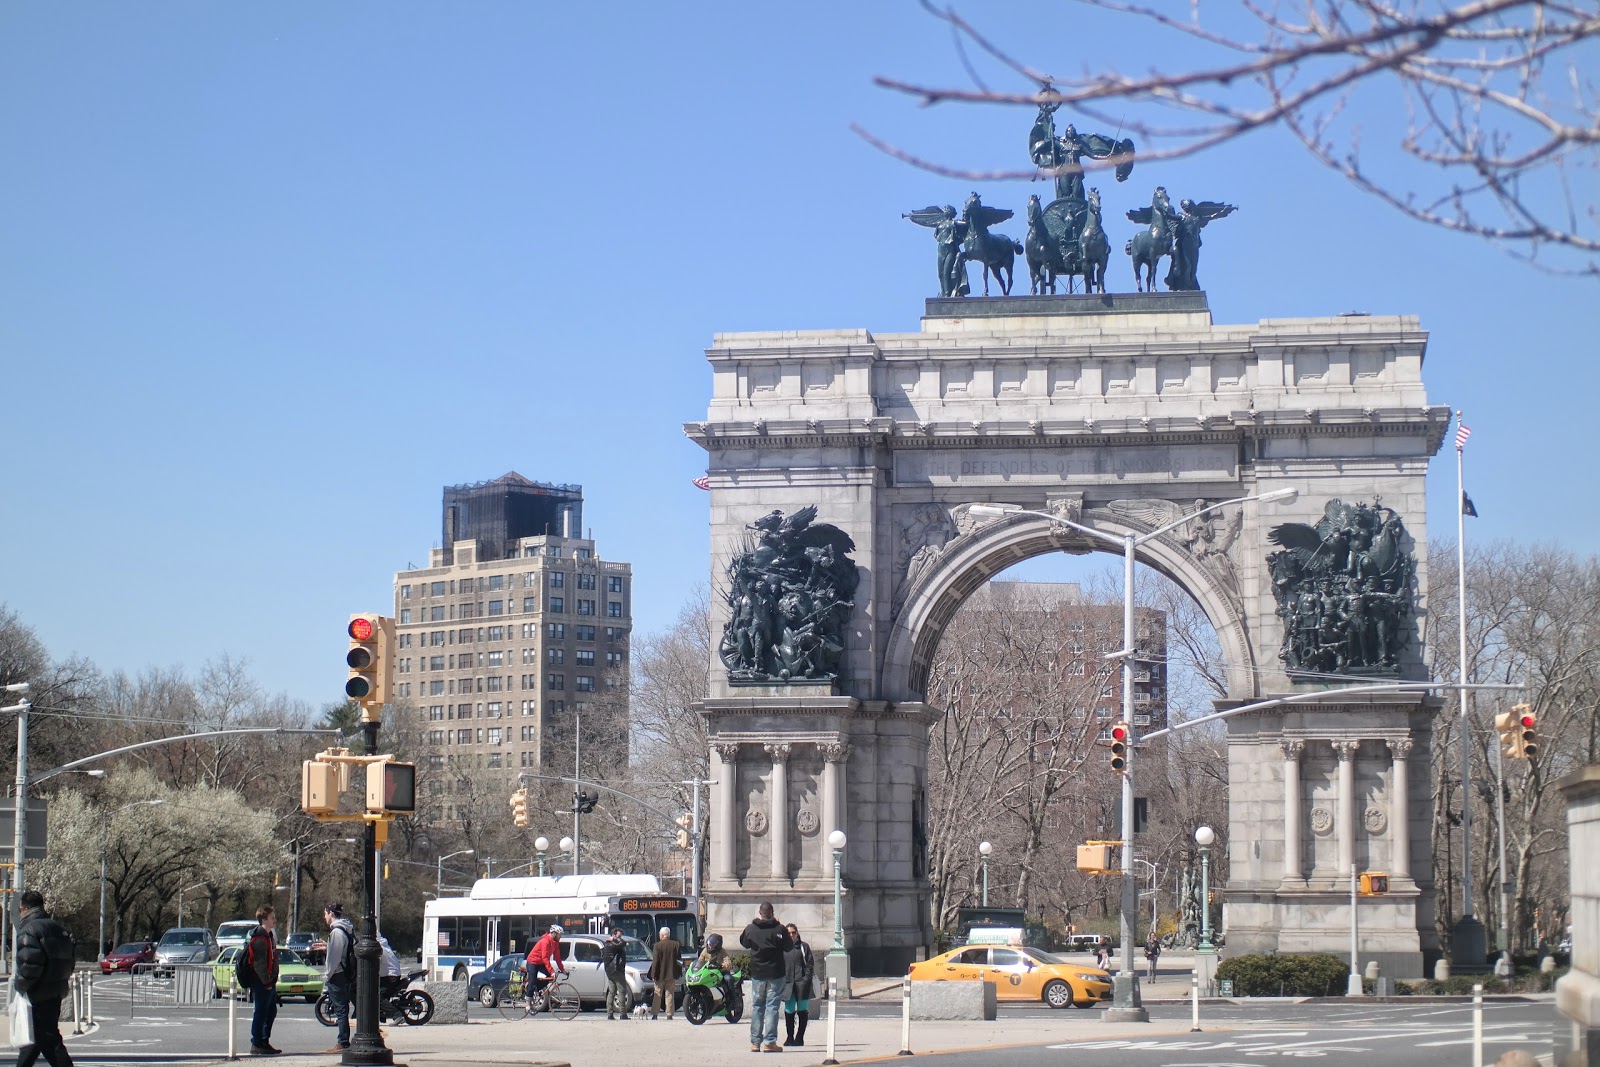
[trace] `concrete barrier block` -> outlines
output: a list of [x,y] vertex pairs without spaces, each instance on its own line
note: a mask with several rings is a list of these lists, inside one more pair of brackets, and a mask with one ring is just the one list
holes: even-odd
[[997,1013],[997,995],[995,983],[985,981],[962,980],[958,981],[915,981],[911,983],[911,1015],[913,1020],[975,1020],[994,1021]]
[[467,981],[446,982],[430,981],[424,983],[422,987],[434,1001],[435,1009],[430,1024],[441,1024],[452,1023],[463,1024],[467,1022]]

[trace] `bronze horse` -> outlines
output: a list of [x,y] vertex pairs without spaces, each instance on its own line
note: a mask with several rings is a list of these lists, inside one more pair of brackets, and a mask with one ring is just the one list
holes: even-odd
[[962,217],[968,231],[962,248],[965,260],[979,262],[983,265],[984,295],[989,295],[989,277],[992,272],[1004,295],[1009,295],[1012,284],[1015,255],[1024,252],[1023,246],[1005,235],[988,233],[988,227],[1011,218],[1014,212],[982,205],[978,194],[973,192],[966,201]]
[[1109,241],[1102,227],[1100,198],[1097,189],[1090,189],[1088,193],[1088,208],[1078,242],[1077,271],[1084,279],[1084,293],[1105,292],[1105,273],[1109,258]]
[[[1155,276],[1160,260],[1173,254],[1173,239],[1171,222],[1175,215],[1165,188],[1158,186],[1153,195],[1151,207],[1129,210],[1126,215],[1131,221],[1146,224],[1146,228],[1135,235],[1125,246],[1125,252],[1131,256],[1137,285],[1140,292],[1155,292]],[[1141,265],[1148,271],[1148,289],[1145,276],[1141,276]]]

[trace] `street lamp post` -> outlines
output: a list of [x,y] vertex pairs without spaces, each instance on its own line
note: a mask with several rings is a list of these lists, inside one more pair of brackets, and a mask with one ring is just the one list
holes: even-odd
[[476,850],[468,848],[440,856],[436,863],[436,898],[442,898],[442,882],[443,864],[445,860],[461,855],[474,855]]
[[848,999],[850,985],[849,960],[844,941],[842,918],[842,855],[847,842],[847,835],[842,831],[836,829],[830,833],[827,840],[833,856],[834,922],[834,943],[826,958],[826,977],[835,981],[836,996]]
[[534,841],[537,857],[537,863],[539,876],[543,878],[546,874],[545,865],[546,854],[549,848],[550,843],[547,837],[541,836]]
[[353,837],[345,837],[337,839],[327,839],[315,842],[303,848],[298,839],[294,842],[293,855],[293,869],[290,890],[290,911],[288,933],[299,931],[301,869],[301,863],[304,852],[309,851],[335,840],[347,844],[358,844],[360,839]]
[[1194,832],[1194,838],[1199,848],[1202,863],[1201,906],[1201,938],[1198,950],[1203,953],[1209,953],[1215,950],[1211,935],[1209,916],[1209,859],[1210,847],[1215,839],[1215,831],[1208,825],[1202,825]]
[[563,856],[570,855],[575,855],[577,843],[573,837],[565,836],[558,843],[558,847]]
[[1134,806],[1132,762],[1137,739],[1133,729],[1133,693],[1135,650],[1134,636],[1135,558],[1138,547],[1208,512],[1231,505],[1252,502],[1288,502],[1299,496],[1296,488],[1289,487],[1217,502],[1143,534],[1116,535],[1046,512],[1031,511],[1014,504],[973,504],[968,513],[974,517],[1004,518],[1009,515],[1027,515],[1068,527],[1106,543],[1122,546],[1124,560],[1123,648],[1106,656],[1122,660],[1122,715],[1129,728],[1126,762],[1121,781],[1122,869],[1123,881],[1120,905],[1121,965],[1113,987],[1113,1004],[1106,1017],[1110,1021],[1148,1021],[1148,1013],[1141,1007],[1132,946],[1137,923],[1137,887],[1133,873],[1131,844]]
[[989,903],[989,885],[988,866],[989,858],[993,850],[992,844],[988,841],[983,841],[978,845],[982,875],[982,890],[981,903],[983,907],[987,907]]
[[183,927],[184,895],[187,889],[203,887],[209,885],[208,881],[204,881],[179,888],[177,903],[177,926]]
[[106,902],[108,838],[109,820],[111,816],[134,807],[159,805],[165,803],[165,798],[156,798],[129,803],[115,809],[102,811],[102,847],[100,861],[99,943],[98,960],[103,962],[106,955]]

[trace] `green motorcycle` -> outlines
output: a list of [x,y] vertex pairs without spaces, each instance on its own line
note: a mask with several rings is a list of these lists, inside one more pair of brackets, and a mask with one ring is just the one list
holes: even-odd
[[742,986],[743,974],[737,970],[725,973],[714,966],[697,961],[690,964],[685,972],[685,986],[684,1013],[691,1024],[698,1025],[719,1014],[725,1015],[729,1023],[739,1023],[744,1010]]

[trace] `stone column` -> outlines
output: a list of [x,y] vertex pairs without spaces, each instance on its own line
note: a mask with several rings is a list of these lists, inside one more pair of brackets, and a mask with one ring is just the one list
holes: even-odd
[[1387,744],[1392,754],[1392,775],[1389,819],[1392,832],[1393,854],[1391,858],[1391,874],[1397,878],[1409,878],[1410,846],[1408,757],[1414,742],[1408,738],[1388,740]]
[[770,791],[769,825],[771,852],[771,873],[774,878],[787,880],[788,876],[788,760],[793,746],[783,743],[769,743],[763,747],[772,760]]
[[1337,879],[1341,883],[1347,880],[1355,861],[1355,834],[1357,823],[1357,813],[1354,765],[1359,740],[1336,740],[1331,743],[1339,761],[1338,770],[1338,868]]
[[1284,760],[1284,881],[1304,882],[1302,831],[1305,822],[1302,807],[1301,769],[1300,760],[1306,744],[1301,739],[1279,741]]
[[739,750],[739,743],[715,743],[713,747],[722,763],[718,776],[718,804],[714,864],[717,879],[727,881],[735,878],[736,850],[735,846],[737,821],[736,812],[737,765]]
[[845,764],[848,758],[849,746],[836,742],[821,746],[824,761],[822,790],[822,825],[818,833],[822,844],[819,850],[818,875],[831,881],[833,875],[831,846],[827,843],[828,836],[835,830],[842,828]]

